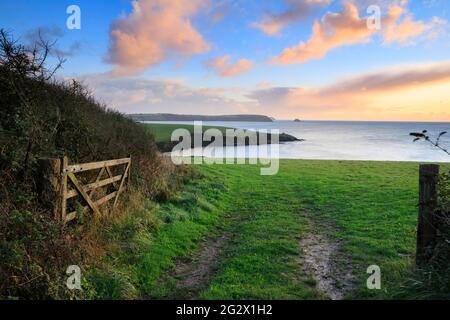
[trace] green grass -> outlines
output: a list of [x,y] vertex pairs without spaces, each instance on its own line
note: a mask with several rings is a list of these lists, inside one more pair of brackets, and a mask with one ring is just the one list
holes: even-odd
[[100,266],[88,269],[85,286],[85,298],[104,299],[133,299],[146,298],[163,295],[164,288],[160,288],[157,281],[162,274],[173,267],[176,260],[186,256],[197,248],[200,240],[221,224],[220,217],[225,213],[224,206],[226,194],[224,185],[207,177],[203,177],[195,180],[186,185],[183,192],[175,196],[168,202],[161,204],[145,201],[141,208],[124,213],[123,219],[116,222],[105,231],[113,249]]
[[[145,130],[153,136],[159,148],[163,151],[169,151],[171,150],[170,144],[172,141],[171,137],[173,132],[177,129],[186,129],[193,137],[194,131],[194,125],[172,124],[143,124]],[[227,136],[227,129],[236,130],[228,127],[214,126],[202,126],[202,133],[210,129],[217,129],[221,132],[224,137]],[[297,138],[291,135],[284,133],[280,133],[282,134],[277,135],[280,142],[297,141]],[[270,135],[268,139],[270,140],[273,135]],[[168,143],[169,145],[168,150],[166,150]]]
[[283,178],[277,176],[271,177],[263,177],[259,175],[259,168],[255,166],[215,166],[202,168],[205,174],[226,182],[229,187],[232,201],[228,206],[229,214],[241,217],[239,223],[231,226],[231,230],[235,236],[226,250],[225,257],[217,274],[208,288],[199,297],[205,299],[319,299],[324,297],[313,288],[311,279],[300,272],[299,255],[299,243],[301,236],[308,229],[308,223],[302,211],[301,203],[294,193],[282,187]]
[[[233,209],[243,214],[251,214],[253,218],[240,225],[240,235],[230,250],[229,256],[208,289],[201,296],[205,298],[299,298],[308,297],[300,288],[302,283],[295,285],[295,258],[298,253],[298,241],[310,221],[323,226],[321,231],[343,241],[345,255],[351,258],[358,288],[351,294],[352,298],[391,298],[410,275],[415,246],[415,232],[417,217],[418,165],[413,163],[312,161],[285,160],[281,162],[279,175],[269,177],[260,176],[256,167],[246,166],[218,166],[201,168],[207,173],[225,181],[235,189]],[[383,289],[378,291],[366,290],[367,267],[374,264],[379,265],[382,271]]]
[[[171,136],[174,130],[179,129],[184,129],[188,130],[192,135],[194,131],[194,125],[172,124],[143,124],[148,132],[153,135],[156,143],[169,142],[171,141]],[[203,126],[202,128],[203,132],[209,129],[219,129],[224,135],[227,128],[225,127]]]
[[[201,299],[319,299],[325,297],[314,288],[314,282],[301,271],[301,259],[300,240],[308,232],[321,232],[336,240],[341,240],[343,247],[342,259],[351,263],[355,277],[356,289],[347,297],[362,299],[395,299],[401,291],[403,299],[409,296],[404,286],[412,275],[412,270],[416,238],[418,190],[418,163],[338,161],[316,161],[282,160],[279,174],[274,176],[260,176],[259,166],[243,165],[202,165],[196,167],[205,177],[189,184],[186,190],[174,200],[155,209],[155,217],[163,225],[155,230],[145,229],[131,237],[126,233],[123,240],[132,238],[131,243],[143,243],[135,253],[119,257],[116,262],[142,297],[162,298],[173,295],[174,284],[166,281],[177,261],[194,255],[201,239],[217,233],[227,233],[232,235],[228,244],[223,250],[218,270],[205,289],[197,297]],[[382,290],[366,290],[367,267],[374,264],[381,266],[382,278]]]

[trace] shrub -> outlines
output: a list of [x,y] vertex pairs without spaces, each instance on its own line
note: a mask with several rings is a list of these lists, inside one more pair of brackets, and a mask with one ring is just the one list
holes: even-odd
[[[415,291],[418,298],[434,298],[438,299],[443,298],[448,298],[450,294],[450,199],[450,173],[446,172],[441,175],[439,179],[437,188],[438,196],[437,200],[438,206],[435,212],[435,217],[434,226],[436,230],[437,237],[433,245],[429,248],[431,257],[427,264],[417,271],[416,278],[412,280],[408,287],[414,287],[409,291]],[[425,141],[446,154],[450,155],[448,149],[441,144],[441,138],[449,132],[441,132],[434,141],[429,135],[427,129],[420,132],[414,132],[409,135],[415,137],[414,142],[419,141]]]
[[[97,102],[87,88],[75,80],[69,81],[55,80],[54,75],[64,61],[59,60],[54,67],[47,66],[46,61],[52,49],[50,43],[41,39],[31,49],[19,44],[5,31],[0,30],[0,220],[0,297],[51,298],[73,297],[64,288],[65,269],[75,261],[87,261],[90,255],[101,254],[101,249],[86,248],[92,243],[85,244],[89,228],[80,227],[71,229],[69,234],[61,232],[61,226],[38,200],[36,183],[38,159],[42,157],[57,157],[68,156],[72,162],[78,163],[121,158],[131,155],[132,159],[131,178],[133,191],[143,196],[154,199],[167,199],[182,182],[173,165],[159,155],[153,139],[142,126]],[[101,240],[92,246],[102,246]]]

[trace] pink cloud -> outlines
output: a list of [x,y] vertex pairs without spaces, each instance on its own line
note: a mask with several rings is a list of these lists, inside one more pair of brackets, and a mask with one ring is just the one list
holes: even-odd
[[[419,36],[428,31],[434,26],[431,23],[427,24],[423,22],[419,21],[414,21],[412,15],[406,12],[405,8],[398,6],[394,6],[389,9],[388,15],[385,20],[383,31],[384,41],[385,44],[389,44],[395,42],[405,43],[412,38]],[[406,16],[401,20],[401,17],[404,15]]]
[[[369,42],[373,35],[380,31],[373,28],[369,28],[365,17],[360,17],[358,7],[353,3],[349,1],[344,3],[342,12],[336,13],[328,13],[320,20],[315,21],[310,39],[291,48],[287,48],[270,62],[274,63],[289,64],[306,62],[315,59],[323,58],[330,50],[343,46]],[[390,44],[395,42],[405,44],[413,38],[421,35],[433,28],[433,22],[428,24],[418,21],[414,21],[412,16],[405,8],[400,5],[392,5],[385,16],[381,21],[382,30],[380,32],[384,39],[384,44]],[[402,2],[404,6],[408,2]]]
[[444,62],[440,63],[428,64],[413,66],[392,68],[347,79],[321,90],[321,95],[327,95],[346,94],[351,95],[359,93],[376,93],[400,90],[407,88],[411,89],[417,87],[433,84],[446,83],[450,83],[450,62]]
[[136,74],[143,71],[147,68],[156,65],[171,55],[190,56],[208,51],[211,47],[192,24],[190,18],[194,15],[205,5],[207,0],[138,0],[133,2],[133,11],[128,17],[120,18],[113,22],[110,32],[110,46],[107,61],[115,66],[115,75],[122,75]]
[[236,76],[248,71],[252,68],[252,62],[246,59],[242,59],[233,64],[231,60],[230,56],[227,55],[220,57],[211,60],[206,63],[207,67],[212,69],[219,75],[223,77],[231,77]]
[[[294,87],[272,87],[255,90],[248,97],[257,100],[262,110],[272,110],[273,106],[277,106],[276,110],[282,118],[297,114],[302,114],[311,118],[346,119],[376,119],[381,116],[386,119],[396,116],[396,112],[401,109],[405,118],[418,119],[412,117],[413,112],[420,111],[426,114],[428,110],[432,110],[449,120],[448,104],[450,101],[446,92],[435,88],[441,86],[450,86],[450,61],[437,63],[412,66],[405,66],[387,69],[339,80],[325,87],[308,88]],[[426,99],[424,103],[411,97],[416,92],[426,92]],[[402,96],[394,101],[389,100],[397,95]],[[380,103],[389,101],[387,105]]]
[[367,42],[369,37],[376,31],[368,28],[365,19],[360,18],[357,7],[351,3],[345,3],[342,13],[327,13],[320,22],[316,21],[313,26],[313,32],[311,38],[306,42],[302,42],[298,45],[291,48],[287,48],[277,57],[272,61],[284,64],[300,63],[324,57],[329,51],[340,46],[353,44]]

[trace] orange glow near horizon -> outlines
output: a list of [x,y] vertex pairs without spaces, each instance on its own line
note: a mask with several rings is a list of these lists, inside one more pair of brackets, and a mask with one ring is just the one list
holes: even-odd
[[[434,66],[416,78],[406,78],[400,75],[398,80],[388,72],[379,74],[380,79],[386,77],[388,85],[375,80],[372,88],[364,89],[365,81],[354,80],[350,81],[349,89],[345,87],[345,81],[342,89],[328,88],[316,91],[310,91],[300,90],[286,93],[279,98],[279,107],[269,114],[275,118],[283,119],[326,120],[384,121],[421,122],[450,122],[450,79],[446,76],[441,76],[446,67],[444,63],[441,68]],[[431,75],[435,70],[439,70],[439,75],[435,79]],[[355,90],[358,86],[362,86],[360,90]]]

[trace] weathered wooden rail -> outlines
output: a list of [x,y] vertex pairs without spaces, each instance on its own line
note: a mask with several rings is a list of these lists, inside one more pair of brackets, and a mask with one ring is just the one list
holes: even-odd
[[[127,158],[97,162],[78,164],[69,164],[68,158],[64,157],[62,161],[59,159],[41,159],[41,192],[43,200],[52,210],[56,218],[61,219],[65,224],[77,218],[78,210],[68,212],[68,200],[77,198],[85,202],[86,206],[81,209],[83,213],[87,213],[91,210],[97,217],[101,215],[99,208],[108,202],[114,199],[113,208],[117,207],[119,197],[124,190],[130,178],[131,157]],[[78,175],[95,170],[99,170],[96,175],[94,181],[87,183],[86,178],[82,180]],[[95,196],[100,193],[99,189],[107,189],[112,187],[115,189],[98,199]],[[119,174],[114,175],[112,168],[116,168],[122,169]]]

